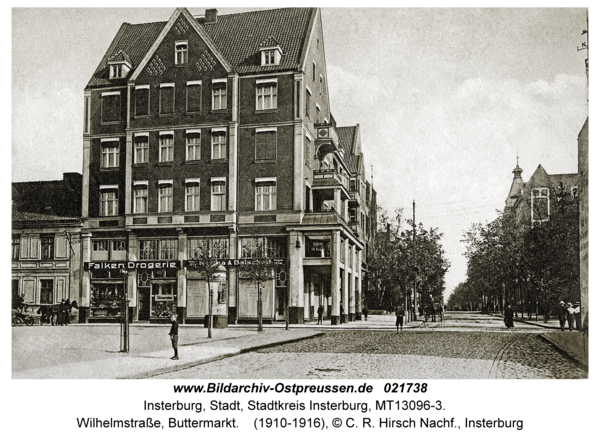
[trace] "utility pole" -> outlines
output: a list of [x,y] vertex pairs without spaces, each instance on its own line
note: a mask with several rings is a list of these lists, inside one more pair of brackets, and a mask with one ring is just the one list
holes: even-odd
[[415,201],[413,198],[413,258],[414,280],[414,305],[413,320],[416,320],[417,310],[417,277],[416,254],[416,234],[415,211]]

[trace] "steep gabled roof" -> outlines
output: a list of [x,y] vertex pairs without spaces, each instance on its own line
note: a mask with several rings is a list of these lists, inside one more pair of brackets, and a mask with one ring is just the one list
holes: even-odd
[[[241,74],[272,71],[295,70],[299,68],[303,46],[308,35],[309,27],[315,13],[315,8],[286,8],[224,15],[219,15],[216,23],[205,24],[205,18],[196,18],[197,22],[205,31],[236,72]],[[119,80],[109,80],[109,75],[107,61],[121,51],[128,55],[132,65],[132,70],[136,69],[155,42],[167,24],[167,21],[132,25],[128,23],[123,24],[106,54],[86,87],[99,87],[111,85],[124,85],[128,82],[126,78]],[[263,42],[275,41],[281,48],[283,52],[280,65],[270,66],[260,66],[260,47]]]

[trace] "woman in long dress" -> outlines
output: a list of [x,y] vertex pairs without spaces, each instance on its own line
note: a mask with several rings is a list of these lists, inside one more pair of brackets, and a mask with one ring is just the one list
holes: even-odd
[[504,314],[504,322],[507,328],[508,329],[512,327],[514,327],[513,318],[513,312],[512,308],[510,304],[508,304]]

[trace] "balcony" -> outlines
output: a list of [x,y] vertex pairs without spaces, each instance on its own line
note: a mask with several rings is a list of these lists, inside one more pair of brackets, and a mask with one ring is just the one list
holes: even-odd
[[349,193],[349,205],[352,206],[360,206],[361,202],[361,198],[360,193],[358,190],[351,190],[353,189],[351,186]]
[[315,128],[317,132],[317,138],[315,139],[315,143],[316,149],[320,155],[324,157],[327,154],[334,151],[338,151],[340,148],[339,144],[339,140],[337,132],[334,126],[329,124],[315,124]]
[[340,185],[344,187],[347,192],[348,184],[348,178],[344,175],[337,172],[333,169],[322,169],[313,171],[313,184],[316,186],[333,186]]

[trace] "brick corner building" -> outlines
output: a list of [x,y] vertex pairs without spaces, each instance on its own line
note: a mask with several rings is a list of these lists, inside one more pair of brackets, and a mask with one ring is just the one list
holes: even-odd
[[257,320],[257,290],[234,267],[255,257],[253,249],[258,241],[270,256],[285,262],[262,291],[264,321],[284,320],[287,307],[291,324],[314,320],[320,304],[333,325],[360,318],[362,299],[362,279],[372,227],[375,194],[366,178],[359,126],[338,127],[331,113],[320,9],[308,8],[277,9],[219,16],[216,9],[207,10],[204,18],[194,18],[186,8],[178,8],[167,22],[122,25],[86,87],[84,97],[84,150],[81,254],[83,263],[80,315],[81,321],[110,321],[119,317],[119,311],[110,305],[125,294],[129,300],[131,320],[165,323],[170,312],[177,311],[182,322],[200,323],[208,313],[207,281],[187,264],[198,249],[209,244],[228,270],[213,310],[218,324]]

